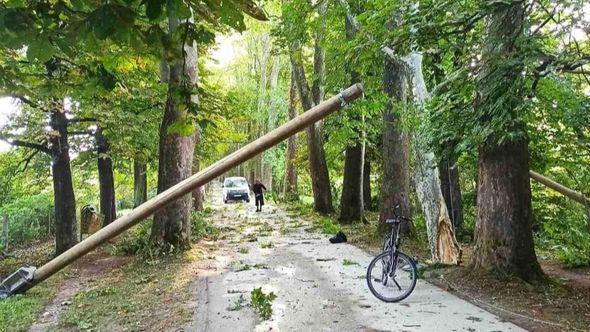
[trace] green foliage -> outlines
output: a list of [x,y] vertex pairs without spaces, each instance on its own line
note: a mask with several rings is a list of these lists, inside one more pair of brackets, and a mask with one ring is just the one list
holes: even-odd
[[219,238],[221,234],[221,229],[211,223],[209,219],[210,213],[203,211],[194,211],[191,218],[192,239],[196,241],[205,238],[211,239],[215,240]]
[[[35,195],[19,197],[11,202],[0,207],[0,224],[5,215],[8,219],[9,231],[9,246],[17,246],[37,240],[41,240],[54,234],[54,227],[53,223],[55,219],[54,212],[52,195],[47,192]],[[2,243],[0,244],[1,249]]]
[[31,323],[36,319],[37,311],[42,308],[42,302],[34,297],[30,296],[16,295],[0,302],[0,332],[19,331],[26,331]]
[[276,295],[272,292],[267,294],[262,291],[261,287],[255,288],[251,291],[251,304],[256,313],[264,320],[268,320],[272,315],[272,301],[276,300]]
[[360,264],[347,258],[344,258],[342,261],[342,265],[344,266],[359,265],[360,265]]

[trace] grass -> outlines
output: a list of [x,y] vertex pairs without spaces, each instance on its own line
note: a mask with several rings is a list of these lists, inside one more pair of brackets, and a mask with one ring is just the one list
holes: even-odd
[[247,248],[241,247],[243,248],[239,248],[238,252],[242,254],[248,254],[249,252],[248,248]]
[[[0,332],[11,331],[27,331],[30,325],[39,317],[46,305],[50,303],[55,296],[56,290],[63,279],[68,277],[69,269],[65,269],[43,283],[36,286],[23,295],[17,295],[0,302]],[[0,261],[0,280],[2,280],[22,266],[29,265],[40,266],[52,257],[54,244],[52,240],[31,245],[25,248],[14,250],[13,256]]]

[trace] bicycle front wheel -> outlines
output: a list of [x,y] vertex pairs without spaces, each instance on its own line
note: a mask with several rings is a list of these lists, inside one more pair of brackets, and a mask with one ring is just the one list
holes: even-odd
[[395,252],[385,251],[373,259],[368,267],[366,277],[369,289],[376,297],[385,302],[398,302],[408,297],[414,289],[417,281],[417,268],[412,258],[399,251]]

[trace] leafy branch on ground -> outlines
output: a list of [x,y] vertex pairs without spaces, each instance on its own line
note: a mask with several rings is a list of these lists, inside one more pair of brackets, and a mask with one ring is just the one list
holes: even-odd
[[276,295],[272,292],[267,294],[262,291],[261,287],[253,289],[251,293],[251,304],[255,312],[259,315],[262,320],[268,320],[272,315],[272,301],[276,300]]

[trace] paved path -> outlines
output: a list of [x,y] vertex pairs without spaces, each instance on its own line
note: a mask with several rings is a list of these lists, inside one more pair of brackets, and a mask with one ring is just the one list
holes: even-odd
[[[390,304],[382,302],[372,296],[366,285],[365,271],[372,258],[369,254],[349,244],[329,244],[327,236],[307,231],[310,225],[305,221],[290,217],[283,210],[267,205],[262,213],[256,213],[253,205],[230,204],[224,205],[219,196],[213,196],[214,222],[228,230],[227,238],[218,242],[219,249],[212,253],[199,274],[199,279],[194,288],[196,301],[190,305],[196,307],[196,316],[187,330],[196,331],[353,331],[524,331],[518,327],[455,296],[421,280],[409,298],[400,303]],[[261,321],[250,307],[238,305],[240,296],[248,303],[250,298],[250,291],[255,287],[261,287],[266,292],[273,292],[278,296],[273,303],[273,314],[270,320]],[[261,242],[273,242],[274,248],[261,248]],[[342,262],[345,258],[358,264],[344,266]]]

